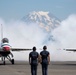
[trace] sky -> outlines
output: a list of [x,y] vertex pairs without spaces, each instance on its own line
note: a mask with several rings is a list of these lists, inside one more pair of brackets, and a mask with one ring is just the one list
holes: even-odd
[[76,13],[76,0],[0,0],[0,18],[4,19],[5,21],[9,21],[10,19],[14,19],[15,20],[20,19],[24,16],[28,14],[29,12],[36,11],[48,11],[54,15],[61,20],[63,20],[69,16],[69,15],[74,14]]

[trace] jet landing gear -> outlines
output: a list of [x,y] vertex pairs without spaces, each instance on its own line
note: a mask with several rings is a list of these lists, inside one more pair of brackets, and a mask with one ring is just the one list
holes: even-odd
[[1,59],[3,59],[3,63],[5,66],[5,57]]
[[12,58],[11,63],[14,64],[14,59],[13,60]]
[[13,55],[11,52],[12,60],[9,54],[8,57],[7,55],[7,59],[14,65],[14,62]]
[[5,65],[6,64],[5,59],[7,57],[3,56],[5,57],[2,57],[3,65]]
[[2,57],[3,65],[7,64],[6,63],[5,58],[7,58],[12,64],[13,66],[15,62],[14,63],[14,59],[10,59],[10,57]]
[[12,53],[8,54],[6,52],[6,56],[5,53],[1,58],[4,65],[6,64],[5,58],[7,58],[14,66],[14,62],[13,55]]
[[10,52],[10,55],[12,56],[12,60],[9,55],[10,60],[11,59],[11,63],[14,64],[13,54]]

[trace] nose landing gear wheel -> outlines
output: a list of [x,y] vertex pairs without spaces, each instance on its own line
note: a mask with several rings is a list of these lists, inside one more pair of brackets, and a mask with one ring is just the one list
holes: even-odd
[[11,63],[14,64],[14,59],[13,60],[12,58]]
[[4,66],[5,65],[5,61],[3,61]]

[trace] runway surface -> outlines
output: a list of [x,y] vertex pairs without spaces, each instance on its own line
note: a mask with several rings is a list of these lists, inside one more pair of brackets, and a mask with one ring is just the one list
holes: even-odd
[[[15,61],[15,63],[13,66],[10,62],[6,62],[6,65],[3,65],[1,61],[0,63],[0,75],[31,75],[30,66],[28,63],[29,62],[21,61]],[[72,61],[64,62],[59,62],[55,61],[57,62],[53,61],[52,61],[48,68],[48,75],[76,75],[76,62]],[[38,70],[37,75],[42,75],[41,67],[40,63],[38,66]]]

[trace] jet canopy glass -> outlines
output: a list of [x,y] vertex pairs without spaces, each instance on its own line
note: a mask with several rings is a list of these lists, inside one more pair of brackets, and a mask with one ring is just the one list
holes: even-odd
[[2,41],[2,43],[9,43],[9,40],[7,38],[3,38]]

